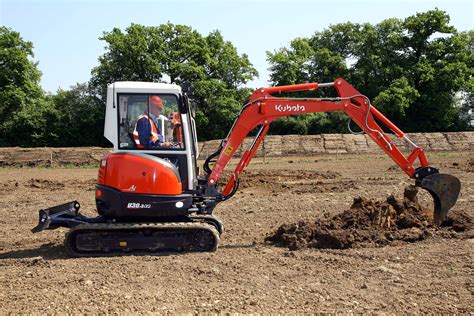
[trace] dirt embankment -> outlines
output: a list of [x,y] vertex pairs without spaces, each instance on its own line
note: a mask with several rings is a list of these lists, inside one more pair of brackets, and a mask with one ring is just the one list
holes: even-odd
[[85,147],[57,148],[28,148],[8,147],[6,148],[0,148],[0,167],[35,167],[40,166],[44,167],[75,166],[82,166],[97,165],[101,158],[111,152],[111,148]]
[[41,190],[54,191],[75,188],[84,190],[89,191],[93,191],[96,183],[96,179],[80,180],[66,180],[64,181],[34,178],[33,177],[28,179],[9,180],[3,181],[0,185],[0,194],[3,190],[3,192],[15,190],[22,190],[37,189]]
[[[271,157],[336,155],[345,154],[362,153],[383,154],[383,150],[366,135],[340,134],[323,134],[319,135],[268,135],[256,152],[255,157]],[[112,151],[112,148],[87,147],[51,148],[30,148],[6,147],[0,149],[0,166],[40,166],[55,167],[67,165],[96,165],[101,158]],[[474,132],[454,132],[450,133],[421,133],[407,134],[410,139],[427,151],[445,152],[450,151],[465,151],[474,149]],[[212,140],[199,143],[200,157],[204,159],[214,152],[219,146],[222,140]],[[403,152],[411,152],[411,145],[395,137],[391,140]],[[254,138],[248,136],[236,151],[235,156],[240,157]]]
[[473,224],[472,219],[463,211],[452,212],[439,228],[434,226],[432,212],[422,207],[419,203],[417,198],[418,188],[414,186],[405,187],[404,198],[400,200],[391,195],[384,201],[377,201],[360,197],[355,198],[353,204],[349,209],[326,220],[313,222],[309,221],[301,221],[295,224],[282,224],[273,235],[267,237],[266,241],[277,245],[289,247],[290,251],[305,248],[332,249],[343,249],[355,247],[380,246],[403,242],[417,242],[436,235],[449,238],[461,238],[467,236],[472,236]]

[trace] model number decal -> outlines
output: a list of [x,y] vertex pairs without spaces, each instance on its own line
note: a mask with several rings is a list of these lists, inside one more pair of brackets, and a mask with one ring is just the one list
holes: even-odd
[[130,209],[147,209],[151,208],[151,204],[134,203],[128,203],[127,208]]

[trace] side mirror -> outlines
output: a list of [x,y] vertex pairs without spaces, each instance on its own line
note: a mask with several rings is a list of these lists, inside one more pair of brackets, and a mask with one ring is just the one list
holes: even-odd
[[183,93],[187,95],[188,96],[193,97],[194,90],[193,89],[192,83],[189,81],[184,81],[181,86]]

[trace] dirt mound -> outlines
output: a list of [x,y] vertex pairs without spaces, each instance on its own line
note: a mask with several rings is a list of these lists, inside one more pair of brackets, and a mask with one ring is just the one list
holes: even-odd
[[44,179],[31,178],[26,184],[25,186],[31,188],[45,189],[52,190],[57,190],[65,187],[64,183],[56,181]]
[[303,248],[336,249],[341,249],[379,245],[381,246],[399,242],[414,242],[423,240],[435,234],[440,230],[446,230],[441,233],[452,232],[461,232],[472,230],[473,226],[472,219],[464,212],[452,213],[443,224],[443,228],[435,228],[432,224],[433,220],[432,211],[423,208],[418,202],[417,196],[418,188],[414,186],[410,186],[405,189],[403,200],[398,200],[392,194],[384,201],[375,201],[361,197],[355,198],[353,204],[350,209],[329,219],[316,222],[300,222],[292,225],[284,224],[272,235],[267,237],[266,241],[278,245],[288,247],[291,251]]

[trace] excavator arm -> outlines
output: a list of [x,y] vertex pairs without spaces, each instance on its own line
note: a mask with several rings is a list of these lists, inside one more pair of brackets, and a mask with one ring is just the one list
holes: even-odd
[[[249,132],[258,127],[257,133],[253,141],[243,154],[232,175],[221,192],[225,199],[231,197],[237,189],[240,174],[250,162],[273,121],[284,116],[318,112],[343,111],[375,142],[380,146],[408,176],[415,180],[416,185],[427,190],[433,196],[435,209],[434,214],[435,221],[438,225],[445,219],[450,208],[456,203],[460,190],[460,181],[452,175],[440,174],[438,170],[430,166],[423,150],[410,140],[404,133],[373,106],[368,98],[359,92],[342,78],[338,78],[333,83],[309,83],[256,89],[242,108],[229,133],[222,143],[217,151],[206,160],[204,169],[208,174],[208,185],[216,187],[226,166]],[[286,92],[290,92],[314,90],[328,87],[334,87],[339,97],[331,98],[298,98],[278,97],[271,95]],[[412,146],[413,150],[408,156],[404,155],[391,140],[381,127],[380,124],[392,131],[397,138],[402,138]],[[210,162],[214,162],[213,168],[209,166]],[[418,160],[418,167],[414,166]]]

